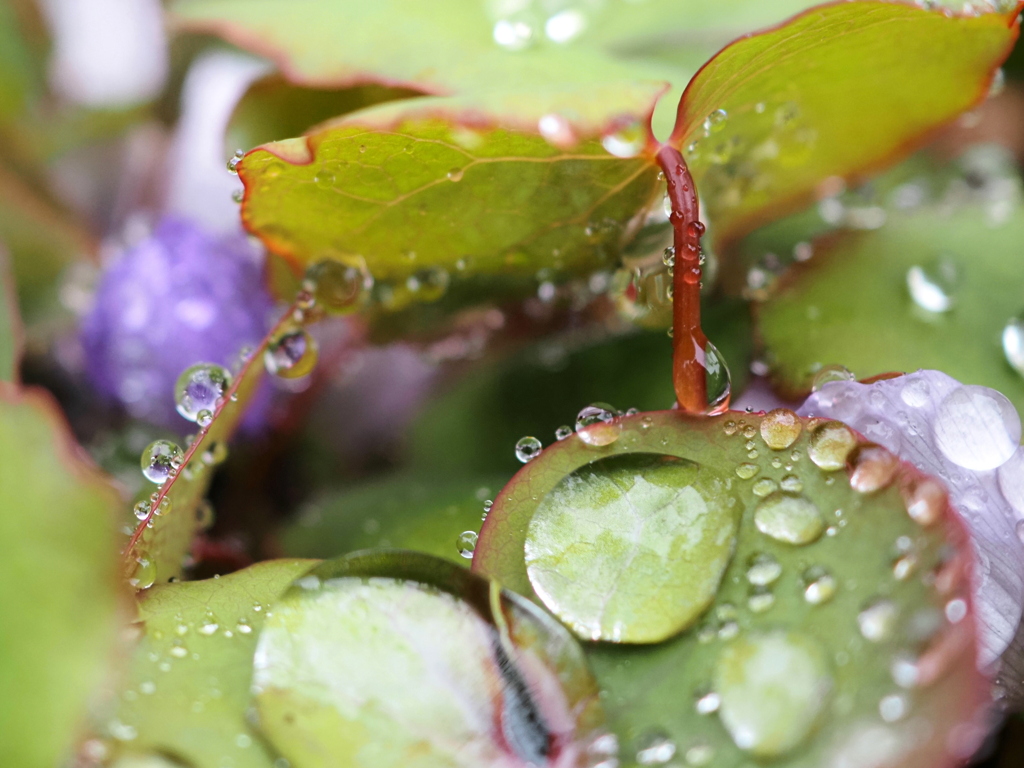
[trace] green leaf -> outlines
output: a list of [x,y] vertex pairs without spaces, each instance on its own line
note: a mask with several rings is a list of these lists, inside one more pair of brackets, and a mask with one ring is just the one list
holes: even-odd
[[241,215],[246,226],[298,268],[330,257],[366,267],[378,283],[377,292],[385,306],[401,306],[411,298],[437,298],[450,281],[468,275],[532,276],[542,269],[575,275],[613,264],[635,218],[660,195],[656,169],[647,158],[620,158],[607,153],[597,141],[586,141],[569,151],[556,148],[536,134],[497,126],[450,100],[424,99],[407,106],[386,105],[322,126],[303,140],[274,143],[248,153],[238,167],[247,191]]
[[14,285],[10,271],[9,257],[0,243],[0,381],[15,382],[19,379],[19,372],[23,343],[23,332]]
[[596,735],[600,712],[593,683],[579,648],[563,628],[529,602],[449,562],[419,554],[393,551],[359,554],[322,564],[304,577],[276,603],[261,634],[255,657],[254,693],[262,731],[295,768],[364,764],[380,768],[476,768],[575,763],[583,747]]
[[[1017,204],[1006,221],[994,227],[987,208],[971,205],[951,211],[939,205],[908,213],[889,211],[887,224],[877,231],[846,235],[817,243],[815,257],[783,278],[773,296],[758,309],[758,328],[772,360],[772,377],[789,394],[807,391],[816,369],[835,362],[849,367],[861,379],[892,371],[912,371],[922,368],[942,370],[962,382],[989,386],[1002,392],[1024,412],[1024,377],[1010,366],[1000,343],[1005,324],[1024,310],[1024,258],[1017,245],[1024,236],[1024,212]],[[946,313],[929,312],[915,304],[908,289],[907,271],[916,266],[927,268],[944,258],[959,265],[961,275],[953,292],[956,306]]]
[[204,581],[158,585],[141,595],[139,605],[140,639],[131,657],[114,710],[100,729],[120,744],[117,751],[164,753],[181,758],[193,768],[221,768],[228,763],[235,768],[272,768],[276,757],[251,728],[245,714],[250,705],[252,658],[268,609],[292,581],[316,565],[313,560],[278,560],[263,562],[233,574]]
[[899,3],[867,1],[829,4],[809,10],[783,26],[733,43],[711,60],[689,84],[680,105],[672,142],[682,147],[718,234],[726,242],[813,199],[816,186],[829,176],[855,178],[894,162],[920,144],[927,133],[984,100],[997,67],[1007,58],[1018,34],[1017,9],[971,17]]
[[[550,446],[525,466],[498,496],[480,535],[472,567],[563,615],[562,597],[600,599],[609,593],[607,576],[588,568],[594,559],[609,556],[599,548],[609,521],[588,527],[601,508],[583,508],[592,489],[577,490],[566,500],[566,489],[597,477],[620,484],[632,458],[635,482],[647,481],[652,453],[667,462],[693,463],[721,484],[701,492],[721,504],[737,497],[742,513],[732,556],[718,582],[714,566],[699,558],[671,566],[692,568],[714,582],[712,607],[666,642],[634,646],[606,642],[585,644],[627,766],[651,763],[653,754],[671,749],[689,764],[737,765],[752,758],[781,766],[836,765],[897,765],[920,768],[952,765],[959,749],[968,754],[976,745],[940,739],[918,741],[915,722],[943,734],[971,721],[985,705],[987,684],[976,669],[974,618],[968,619],[970,546],[941,486],[879,448],[859,444],[855,435],[839,422],[806,421],[785,410],[763,415],[732,412],[704,419],[670,411],[621,418]],[[616,560],[612,588],[632,587],[634,613],[620,612],[622,636],[677,611],[671,600],[692,601],[692,586],[672,585],[666,575],[643,561],[681,537],[701,535],[702,517],[680,518],[654,536],[639,528],[637,558]],[[531,568],[531,551],[546,534],[544,517],[561,502],[571,504],[579,524],[563,526],[558,543],[564,553],[547,575]],[[627,519],[638,522],[656,510],[637,507]],[[551,590],[557,576],[572,582]],[[639,493],[635,504],[652,502]]]
[[95,689],[104,677],[115,639],[119,597],[114,515],[119,499],[111,483],[83,459],[52,398],[37,391],[19,392],[8,385],[0,385],[0,613],[5,618],[0,624],[0,718],[5,732],[0,747],[0,763],[27,768],[50,768],[66,760]]
[[283,533],[281,542],[284,552],[290,556],[329,558],[364,549],[385,548],[401,548],[433,555],[468,567],[469,561],[457,551],[456,541],[463,531],[479,529],[483,515],[483,503],[493,497],[504,481],[504,477],[492,476],[461,479],[442,474],[413,473],[392,473],[349,489],[323,494],[305,507],[298,520]]

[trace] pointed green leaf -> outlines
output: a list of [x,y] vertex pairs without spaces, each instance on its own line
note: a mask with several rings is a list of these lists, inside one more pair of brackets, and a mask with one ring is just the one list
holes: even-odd
[[102,734],[110,738],[116,753],[160,753],[178,756],[193,768],[272,768],[276,757],[251,728],[245,714],[249,706],[253,656],[257,638],[272,604],[291,582],[316,564],[311,560],[278,560],[263,562],[233,574],[204,581],[158,585],[141,595],[139,606],[139,637],[114,708],[97,727]]
[[997,67],[1005,60],[1018,36],[1017,8],[977,15],[956,14],[942,9],[926,10],[910,4],[865,0],[857,2],[840,2],[811,9],[778,28],[738,40],[714,57],[689,84],[680,105],[672,141],[682,147],[720,239],[730,240],[812,199],[817,185],[828,177],[854,178],[898,160],[921,142],[927,133],[984,100]]
[[26,768],[51,768],[66,761],[98,684],[102,681],[114,645],[120,596],[114,518],[119,499],[112,485],[84,459],[51,398],[38,392],[19,392],[7,384],[0,386],[0,617],[0,721],[3,725],[0,753],[1,764]]
[[[1024,412],[1024,373],[1014,369],[1003,347],[1004,327],[1024,313],[1024,257],[1018,245],[1024,237],[1024,211],[1013,202],[1012,215],[996,227],[986,207],[971,205],[953,211],[939,205],[905,213],[889,210],[887,223],[878,231],[854,234],[817,243],[814,259],[793,269],[758,311],[759,331],[773,362],[772,376],[787,393],[806,392],[817,369],[832,362],[848,366],[860,379],[892,371],[912,371],[922,368],[941,370],[963,382],[988,386],[1000,390]],[[945,312],[930,311],[914,303],[908,284],[908,272],[916,267],[930,272],[944,262],[954,265],[960,274],[950,289],[953,307]]]
[[[667,618],[695,598],[694,584],[711,585],[710,608],[694,612],[667,641],[642,645],[591,643],[585,645],[622,746],[624,766],[648,765],[665,753],[692,765],[738,765],[753,759],[784,767],[901,765],[910,768],[948,768],[977,746],[971,730],[987,704],[987,684],[976,668],[975,628],[969,605],[971,548],[941,486],[876,446],[870,447],[839,422],[804,420],[787,411],[698,418],[671,411],[623,417],[552,445],[526,465],[498,496],[479,537],[473,568],[542,603],[579,632],[571,610],[601,600],[619,622],[620,639]],[[592,525],[608,502],[595,498],[602,485],[650,484],[653,456],[669,465],[693,465],[720,484],[704,486],[700,497],[719,504],[738,498],[742,516],[737,530],[726,528],[720,542],[734,536],[721,576],[703,546],[652,569],[649,563],[678,542],[699,538],[714,513],[666,515],[660,496],[634,493],[634,509]],[[616,558],[608,533],[631,526],[631,558]],[[556,547],[561,555],[543,572],[532,566],[537,547]],[[552,533],[551,509],[572,509],[572,519]],[[663,472],[659,478],[685,493],[698,484]],[[628,606],[614,606],[614,596],[627,590],[635,596]],[[918,726],[952,738],[918,740]],[[687,572],[692,583],[674,582],[671,574]]]

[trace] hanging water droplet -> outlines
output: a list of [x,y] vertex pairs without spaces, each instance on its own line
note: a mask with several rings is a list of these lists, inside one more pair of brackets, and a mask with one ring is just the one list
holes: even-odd
[[762,438],[769,447],[774,450],[783,450],[792,446],[802,432],[802,423],[800,419],[794,412],[787,409],[777,409],[766,414],[761,423],[760,430]]
[[812,381],[812,392],[817,392],[825,385],[832,382],[838,382],[851,381],[855,380],[855,375],[844,366],[836,364],[831,364],[823,367],[816,373]]
[[238,175],[238,166],[244,155],[244,151],[240,149],[237,149],[232,157],[227,162],[227,170],[234,175]]
[[154,562],[144,557],[138,557],[135,561],[135,568],[128,580],[130,585],[137,590],[144,590],[152,587],[156,579],[156,566]]
[[576,431],[581,440],[590,445],[598,447],[609,445],[617,440],[621,433],[621,426],[616,420],[616,413],[613,407],[605,403],[594,403],[582,409],[577,416],[576,423]]
[[516,444],[515,449],[516,458],[521,462],[525,464],[540,455],[543,447],[541,442],[537,438],[530,436],[522,437]]
[[817,506],[805,496],[782,491],[777,491],[767,496],[757,505],[754,515],[754,522],[759,531],[773,539],[791,544],[802,545],[816,541],[824,531],[825,526],[823,518]]
[[934,424],[934,436],[938,447],[949,460],[964,468],[979,471],[993,470],[1005,463],[1017,450],[1021,437],[1021,421],[1012,403],[998,391],[980,386],[970,385],[958,388],[945,398],[939,407]]
[[721,413],[728,409],[731,396],[731,374],[724,357],[713,343],[707,341],[702,351],[699,345],[695,345],[697,356],[697,362],[705,371],[706,396],[707,406],[704,413],[711,415]]
[[866,639],[872,642],[881,642],[889,638],[894,630],[898,616],[898,611],[895,604],[887,600],[878,600],[867,607],[858,614],[857,620],[861,635]]
[[643,149],[647,139],[647,134],[643,125],[638,121],[634,121],[602,137],[601,142],[603,147],[608,153],[621,158],[631,158],[637,156]]
[[318,348],[316,342],[304,328],[298,328],[281,333],[269,343],[264,353],[264,363],[268,372],[279,377],[291,379],[309,374],[315,366],[318,358]]
[[176,409],[181,416],[192,422],[198,422],[200,413],[204,411],[214,412],[224,397],[231,383],[231,377],[227,370],[221,366],[208,363],[201,363],[189,367],[179,377],[175,386]]
[[766,553],[759,553],[752,556],[748,563],[748,568],[746,572],[746,579],[752,586],[771,586],[782,574],[783,570],[781,565],[775,557]]
[[345,314],[354,311],[361,306],[373,281],[365,270],[334,260],[324,260],[313,265],[307,270],[303,283],[303,288],[313,295],[315,304],[331,315]]
[[914,303],[923,310],[934,313],[941,313],[949,311],[954,307],[960,280],[960,270],[955,260],[947,255],[943,255],[924,265],[914,265],[908,271],[906,277],[907,286]]
[[663,765],[669,762],[676,755],[676,744],[668,735],[661,731],[652,731],[640,738],[637,747],[636,760],[641,765]]
[[152,507],[152,503],[146,500],[142,500],[135,504],[133,510],[135,517],[141,521],[149,517]]
[[141,458],[141,466],[143,475],[151,482],[161,485],[179,469],[183,460],[183,453],[181,448],[174,443],[166,440],[158,440],[151,443],[143,452]]
[[804,587],[804,600],[813,605],[820,605],[829,602],[836,593],[837,585],[835,579],[827,570],[819,566],[811,566],[802,575],[802,580]]
[[1012,367],[1024,377],[1024,312],[1008,322],[1002,333],[1002,347],[1007,360]]
[[706,136],[718,132],[724,128],[728,116],[726,111],[722,109],[717,109],[708,114],[703,123],[703,128]]
[[815,427],[812,432],[808,448],[808,456],[815,465],[826,471],[833,471],[843,468],[846,464],[849,454],[857,446],[857,438],[850,429],[840,422],[836,421],[828,421]]
[[478,534],[474,531],[468,530],[461,533],[458,537],[456,543],[456,547],[458,552],[463,558],[472,559],[478,539]]

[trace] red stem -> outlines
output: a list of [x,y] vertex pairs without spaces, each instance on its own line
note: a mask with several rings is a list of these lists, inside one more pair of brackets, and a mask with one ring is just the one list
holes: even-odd
[[291,305],[248,358],[234,377],[231,384],[214,410],[210,424],[200,429],[184,454],[182,462],[176,473],[161,485],[152,501],[150,510],[146,517],[138,524],[123,553],[125,562],[130,562],[133,551],[152,519],[186,467],[199,449],[210,429],[237,392],[255,361],[262,365],[263,354],[270,342],[293,318],[297,305]]
[[670,220],[673,225],[675,258],[673,270],[673,381],[679,408],[690,413],[706,413],[708,406],[704,352],[707,342],[701,327],[700,306],[700,239],[705,229],[699,220],[699,206],[695,186],[681,153],[671,146],[663,145],[658,152],[656,158],[666,177],[671,209]]

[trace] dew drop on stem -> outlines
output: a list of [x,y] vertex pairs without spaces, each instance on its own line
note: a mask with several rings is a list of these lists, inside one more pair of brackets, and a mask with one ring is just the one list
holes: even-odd
[[212,414],[223,399],[231,383],[231,376],[224,367],[209,363],[200,363],[187,368],[179,377],[175,386],[175,403],[178,413],[187,420],[198,423],[205,413],[212,421]]
[[141,467],[144,477],[151,482],[161,485],[176,473],[183,461],[183,451],[177,444],[167,440],[158,440],[151,443],[143,452],[141,458]]

